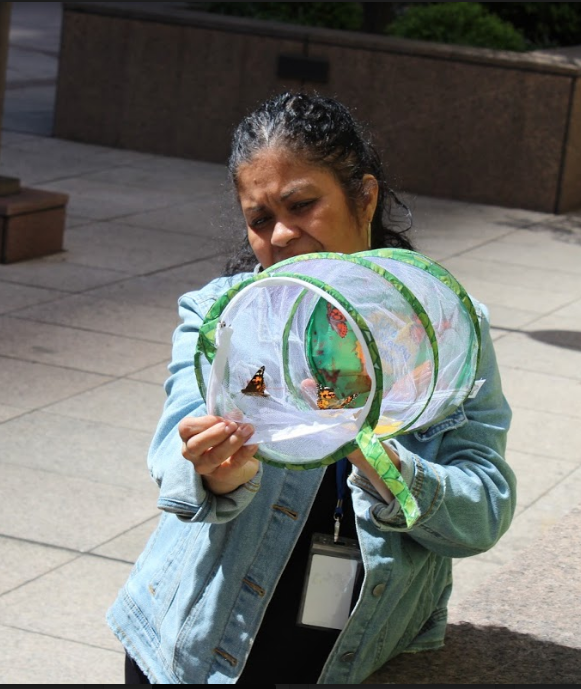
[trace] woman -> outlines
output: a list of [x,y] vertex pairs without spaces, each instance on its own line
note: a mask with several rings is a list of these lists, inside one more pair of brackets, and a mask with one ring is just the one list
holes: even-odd
[[[343,463],[309,471],[284,470],[257,461],[252,427],[208,415],[200,392],[196,389],[193,360],[199,329],[210,306],[229,287],[257,271],[294,256],[321,251],[351,253],[384,246],[412,248],[404,233],[389,225],[390,213],[403,207],[387,187],[380,160],[349,111],[335,100],[312,95],[285,93],[266,102],[240,123],[234,135],[229,170],[247,227],[244,248],[228,266],[225,275],[178,300],[182,322],[175,332],[166,404],[151,446],[147,464],[159,487],[160,522],[108,614],[108,622],[126,649],[126,683],[360,683],[397,653],[438,648],[443,644],[448,602],[452,586],[452,559],[482,553],[492,547],[510,526],[515,506],[515,476],[503,457],[512,413],[503,395],[484,306],[476,304],[482,315],[482,353],[477,376],[486,380],[479,394],[438,425],[384,442],[387,453],[407,483],[420,509],[420,519],[409,529],[396,500],[359,451],[350,454],[348,480],[339,471]],[[359,542],[364,575],[354,582],[355,596],[350,616],[342,629],[305,625],[298,619],[313,533],[331,534],[339,494],[342,498],[341,534]]]

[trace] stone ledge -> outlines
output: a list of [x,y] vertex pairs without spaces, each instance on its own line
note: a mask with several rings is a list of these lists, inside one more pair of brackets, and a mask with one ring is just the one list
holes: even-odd
[[374,50],[479,63],[504,64],[508,67],[559,74],[581,75],[581,60],[570,56],[535,52],[522,53],[406,39],[383,35],[289,24],[282,22],[216,14],[188,9],[172,3],[156,2],[135,3],[131,2],[64,2],[64,11],[98,14],[102,16],[131,18],[143,21],[159,21],[183,26],[188,25],[240,34],[248,34],[291,39],[302,41],[314,40],[319,43],[357,49]]
[[565,213],[581,209],[581,60],[565,56],[488,50],[223,16],[187,10],[172,3],[64,2],[53,134],[62,139],[225,164],[234,127],[257,103],[282,90],[314,90],[343,100],[372,130],[377,148],[386,161],[392,187],[401,192],[552,213]]

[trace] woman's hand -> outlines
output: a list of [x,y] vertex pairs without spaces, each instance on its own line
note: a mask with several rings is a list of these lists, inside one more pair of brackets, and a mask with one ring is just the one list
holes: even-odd
[[254,434],[254,428],[249,424],[240,424],[215,416],[208,415],[201,417],[185,417],[178,425],[179,434],[183,442],[182,451],[183,457],[192,463],[196,472],[200,475],[207,488],[216,495],[220,495],[231,492],[254,477],[258,471],[259,461],[254,457],[259,445],[243,445]]
[[[367,478],[387,503],[391,502],[394,498],[394,496],[387,486],[382,480],[377,472],[369,463],[361,451],[357,449],[350,453],[347,457],[351,463],[357,467]],[[390,447],[384,444],[385,451],[397,469],[401,470],[401,463],[398,454]]]

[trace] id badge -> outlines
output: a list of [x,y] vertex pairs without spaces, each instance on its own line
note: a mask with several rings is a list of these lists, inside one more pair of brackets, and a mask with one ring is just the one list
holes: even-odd
[[301,625],[326,629],[343,629],[352,609],[355,586],[362,567],[361,556],[357,540],[344,537],[336,544],[331,535],[315,533],[312,538],[306,574],[297,623]]

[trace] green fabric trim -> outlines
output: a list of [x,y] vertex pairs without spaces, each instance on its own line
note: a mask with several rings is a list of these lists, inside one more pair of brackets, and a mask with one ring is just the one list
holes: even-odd
[[371,426],[366,422],[357,435],[357,443],[368,462],[376,471],[399,503],[409,529],[420,518],[420,511],[417,503],[400,473],[391,460],[382,444],[375,435]]

